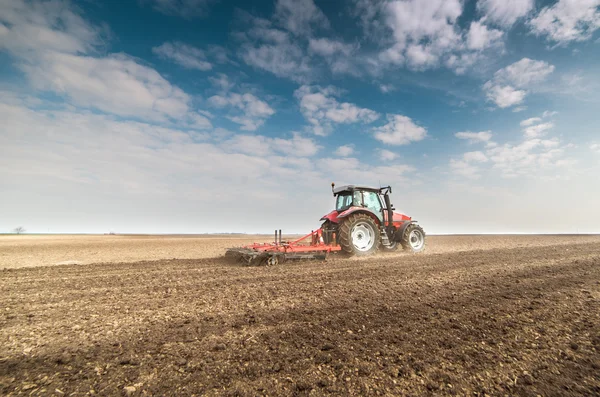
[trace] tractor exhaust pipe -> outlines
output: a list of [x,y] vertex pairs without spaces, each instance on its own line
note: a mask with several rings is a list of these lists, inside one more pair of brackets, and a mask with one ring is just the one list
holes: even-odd
[[389,237],[391,238],[393,229],[393,212],[391,203],[388,192],[387,191],[384,195],[384,199],[387,210],[387,225],[386,230]]

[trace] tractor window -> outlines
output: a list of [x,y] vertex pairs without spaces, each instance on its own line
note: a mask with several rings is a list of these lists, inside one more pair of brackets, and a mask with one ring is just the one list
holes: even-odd
[[370,209],[376,213],[380,212],[382,208],[381,203],[378,196],[375,192],[370,192],[367,191],[363,192],[363,197],[365,206]]
[[347,194],[339,194],[337,197],[336,205],[336,209],[337,211],[344,210],[353,205],[353,195],[349,193]]

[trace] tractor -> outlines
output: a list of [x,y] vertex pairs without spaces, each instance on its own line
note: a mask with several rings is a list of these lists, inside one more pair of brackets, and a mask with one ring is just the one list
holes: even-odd
[[342,252],[349,256],[367,256],[375,254],[379,249],[383,251],[396,251],[401,245],[404,250],[414,253],[422,252],[425,247],[425,232],[410,216],[395,212],[390,200],[391,186],[378,188],[352,185],[336,187],[333,182],[331,186],[336,205],[335,209],[321,218],[322,224],[320,228],[294,241],[282,241],[281,230],[275,232],[275,241],[271,243],[257,243],[244,247],[230,248],[225,256],[234,258],[247,264],[261,264],[274,265],[286,260],[299,259],[325,259],[330,252]]
[[373,254],[380,248],[384,251],[396,251],[400,245],[406,250],[414,252],[421,252],[425,246],[425,231],[409,217],[403,214],[394,212],[394,208],[390,201],[391,187],[376,188],[360,186],[347,185],[336,188],[332,183],[332,191],[336,201],[336,208],[328,214],[321,218],[323,222],[321,228],[325,244],[333,243],[335,236],[344,253],[351,255],[364,256]]

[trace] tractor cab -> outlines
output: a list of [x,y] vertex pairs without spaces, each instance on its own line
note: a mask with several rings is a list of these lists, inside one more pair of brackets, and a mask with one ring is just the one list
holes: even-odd
[[380,222],[384,222],[384,203],[380,196],[380,189],[350,185],[347,185],[333,190],[334,195],[336,198],[336,206],[335,210],[339,213],[344,212],[352,207],[356,207],[368,209],[375,215],[376,215]]

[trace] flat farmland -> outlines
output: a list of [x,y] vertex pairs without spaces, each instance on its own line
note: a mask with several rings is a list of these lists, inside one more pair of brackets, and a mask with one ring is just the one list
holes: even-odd
[[332,256],[329,260],[287,263],[274,267],[243,267],[220,258],[226,248],[254,241],[269,241],[268,236],[0,236],[0,373],[0,395],[157,395],[248,395],[458,395],[583,396],[600,395],[600,236],[430,236],[425,254],[392,253],[358,260]]

